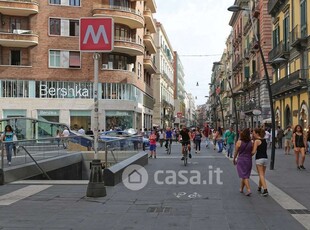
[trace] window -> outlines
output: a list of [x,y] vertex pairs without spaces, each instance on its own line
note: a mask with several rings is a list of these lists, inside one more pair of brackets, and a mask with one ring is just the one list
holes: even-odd
[[80,68],[81,66],[80,56],[80,52],[76,52],[72,51],[73,52],[69,52],[69,67],[74,68]]
[[273,47],[277,47],[280,41],[280,36],[279,31],[280,33],[279,25],[277,25],[274,30],[273,33]]
[[11,50],[11,65],[20,65],[21,63],[21,51],[19,50]]
[[301,0],[300,3],[301,20],[301,36],[302,38],[307,36],[307,3],[306,5],[307,1],[305,0]]
[[1,83],[1,97],[7,97],[22,98],[29,97],[29,83],[28,81],[14,80],[2,80]]
[[139,62],[138,64],[138,79],[140,79],[142,75],[141,70],[142,70],[142,66]]
[[60,5],[61,4],[61,0],[49,0],[50,5],[51,4],[55,4]]
[[72,51],[60,50],[62,51],[56,50],[50,50],[49,55],[49,67],[53,68],[80,68],[81,66],[80,52],[78,51]]
[[72,6],[80,6],[80,0],[70,0],[69,5]]
[[50,18],[50,34],[53,35],[60,35],[61,28],[60,24],[61,20],[60,19]]
[[49,53],[49,67],[60,67],[60,51],[55,51],[51,50]]
[[289,22],[289,15],[286,15],[283,21],[284,36],[283,40],[284,42],[284,47],[287,52],[289,49],[289,35],[290,31]]
[[135,37],[136,35],[135,30],[131,30],[130,27],[129,27],[122,25],[116,24],[115,27],[115,38],[116,40],[131,41],[135,42]]
[[21,18],[15,17],[11,17],[10,20],[10,28],[11,32],[15,33],[14,32],[14,30],[19,29],[21,29]]
[[54,18],[50,18],[50,35],[72,36],[79,36],[79,21],[77,20],[62,19]]
[[77,20],[70,20],[69,25],[70,26],[69,31],[69,35],[72,36],[79,36],[79,21]]

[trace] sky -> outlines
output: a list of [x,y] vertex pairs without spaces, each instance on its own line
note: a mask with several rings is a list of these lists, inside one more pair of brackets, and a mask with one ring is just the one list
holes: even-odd
[[[174,51],[177,51],[180,56],[184,68],[185,76],[185,85],[186,91],[194,95],[196,105],[203,105],[207,100],[205,96],[209,95],[209,84],[211,81],[213,62],[220,61],[221,55],[225,48],[225,42],[231,30],[229,23],[232,13],[226,10],[229,6],[233,5],[234,0],[155,0],[157,7],[157,11],[154,15],[155,19],[163,24],[169,40]],[[185,55],[209,55],[197,57]],[[199,86],[196,85],[198,81]]]

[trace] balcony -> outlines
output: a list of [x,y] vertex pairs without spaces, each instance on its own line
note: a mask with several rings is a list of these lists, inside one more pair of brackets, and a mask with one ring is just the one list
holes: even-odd
[[232,66],[233,70],[237,69],[237,67],[239,67],[241,63],[242,65],[242,58],[238,55],[236,56],[235,57],[233,61]]
[[244,57],[243,55],[244,59],[249,60],[250,58],[250,49],[249,48],[245,48],[244,51]]
[[307,46],[307,25],[304,25],[302,30],[301,31],[301,27],[298,25],[293,28],[294,29],[290,32],[290,36],[291,46],[295,48],[299,51],[300,51],[304,50]]
[[156,13],[156,7],[157,9],[156,5],[155,0],[145,0],[145,5],[150,9],[152,13]]
[[155,54],[157,50],[155,44],[155,43],[151,34],[147,33],[148,34],[145,34],[143,38],[144,38],[144,44],[147,50],[150,54]]
[[134,56],[143,55],[144,53],[144,48],[142,44],[137,43],[135,39],[128,37],[115,37],[114,40],[114,47],[113,52],[117,52],[130,55],[130,56]]
[[258,109],[259,109],[259,105],[254,101],[250,101],[249,103],[244,104],[242,108],[243,112],[247,115],[253,115],[253,110]]
[[132,29],[143,28],[144,26],[144,19],[141,13],[141,12],[131,8],[118,6],[110,5],[95,5],[95,6],[92,13],[94,17],[103,17],[105,16],[112,17],[114,21],[114,23],[119,24],[123,24],[128,26]]
[[154,63],[153,60],[152,56],[148,55],[145,55],[144,58],[144,69],[145,69],[151,74],[155,74],[157,72],[157,68],[156,68]]
[[145,11],[144,9],[144,15],[145,23],[147,30],[151,33],[156,33],[156,27],[153,17],[152,13],[150,9],[146,9]]
[[152,87],[146,84],[145,85],[145,92],[149,95],[153,97],[153,88],[150,88]]
[[39,9],[39,4],[37,0],[1,0],[0,3],[0,14],[8,15],[13,16],[21,16],[28,17],[28,16],[33,14],[37,14]]
[[136,74],[135,72],[125,70],[115,69],[104,69],[103,71],[99,71],[99,82],[110,83],[118,83],[135,84]]
[[277,58],[282,57],[288,59],[290,53],[289,52],[290,48],[289,47],[289,43],[287,43],[289,42],[285,43],[284,44],[282,40],[278,45],[271,50],[268,55],[269,55],[269,61],[272,61]]
[[250,78],[250,85],[255,85],[255,86],[260,84],[260,80],[259,75],[257,71],[253,72],[253,73]]
[[285,4],[288,1],[286,0],[269,0],[268,3],[268,13],[271,14],[272,17],[275,17],[277,14]]
[[38,45],[38,35],[33,33],[33,31],[29,30],[25,30],[15,29],[11,32],[0,31],[0,45],[6,47],[26,48],[33,46]]
[[280,79],[271,85],[273,97],[278,97],[283,96],[286,94],[290,94],[293,92],[299,92],[300,88],[307,87],[308,71],[307,69],[301,69],[297,71],[292,73],[285,77]]

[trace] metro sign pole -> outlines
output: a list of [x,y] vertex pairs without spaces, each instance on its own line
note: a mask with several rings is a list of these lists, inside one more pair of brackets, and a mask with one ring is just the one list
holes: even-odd
[[110,52],[113,50],[114,40],[114,23],[112,18],[104,17],[106,18],[99,18],[80,18],[80,39],[79,43],[80,47],[80,51],[85,52],[93,52],[94,66],[94,83],[93,87],[94,109],[94,115],[93,119],[94,123],[94,159],[92,162],[91,170],[90,179],[87,190],[87,197],[101,197],[106,196],[106,190],[103,183],[103,178],[102,171],[101,162],[98,158],[99,115],[98,83],[99,67],[99,61],[101,57],[100,53],[105,52]]

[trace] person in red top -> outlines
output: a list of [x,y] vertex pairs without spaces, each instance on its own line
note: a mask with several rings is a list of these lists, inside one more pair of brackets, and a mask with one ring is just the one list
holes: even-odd
[[156,157],[156,138],[157,140],[156,132],[154,129],[149,137],[150,143],[150,154],[149,158],[152,158],[154,156],[155,159]]
[[206,147],[207,149],[210,143],[210,141],[209,137],[211,133],[211,130],[208,124],[206,124],[203,131],[203,134],[206,138]]

